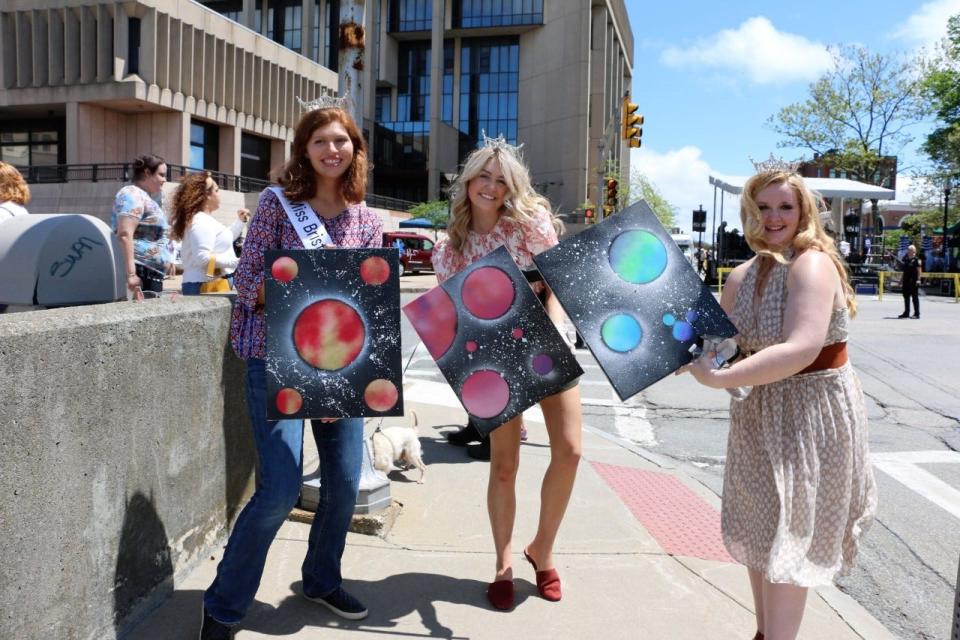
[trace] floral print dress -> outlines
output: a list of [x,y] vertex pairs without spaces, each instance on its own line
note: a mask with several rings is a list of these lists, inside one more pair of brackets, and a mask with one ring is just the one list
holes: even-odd
[[[726,547],[736,560],[763,574],[769,582],[809,587],[831,583],[836,575],[848,572],[854,562],[862,532],[872,523],[877,504],[876,489],[867,446],[867,416],[860,382],[849,361],[838,368],[793,375],[785,379],[755,387],[744,400],[732,400],[722,508],[722,532]],[[787,297],[786,281],[790,266],[775,263],[758,304],[754,305],[760,261],[755,259],[737,293],[735,308],[741,350],[754,352],[783,341],[782,329]],[[848,316],[846,307],[833,310],[824,346],[846,341]]]
[[471,230],[459,252],[453,249],[447,240],[440,241],[435,248],[431,259],[439,282],[443,282],[477,260],[502,246],[506,247],[520,269],[524,271],[533,268],[533,257],[558,243],[558,238],[550,213],[544,210],[538,210],[530,223],[523,223],[513,218],[502,215],[490,231],[482,234]]

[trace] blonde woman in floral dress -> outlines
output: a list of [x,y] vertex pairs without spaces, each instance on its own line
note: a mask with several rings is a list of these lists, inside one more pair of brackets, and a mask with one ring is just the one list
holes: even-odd
[[868,453],[866,412],[860,383],[846,355],[847,323],[857,309],[844,267],[834,243],[821,227],[817,196],[808,189],[799,174],[771,170],[752,177],[743,188],[741,214],[744,234],[757,256],[733,270],[723,291],[721,304],[737,325],[741,351],[749,356],[724,369],[713,368],[708,357],[695,361],[689,369],[699,382],[713,388],[754,387],[746,399],[732,401],[722,509],[722,533],[730,554],[747,567],[754,597],[758,640],[795,639],[803,616],[808,588],[826,584],[853,566],[861,535],[871,522],[876,509],[876,490]]
[[[556,244],[559,223],[551,213],[548,201],[533,190],[527,169],[518,157],[517,149],[500,138],[487,138],[483,146],[469,155],[455,184],[448,238],[437,245],[432,259],[438,278],[442,282],[499,247],[504,246],[522,271],[534,270],[533,256]],[[538,591],[545,600],[558,601],[562,595],[560,579],[553,560],[553,546],[572,491],[581,452],[581,409],[579,389],[575,380],[564,389],[540,401],[549,438],[551,457],[541,488],[541,504],[537,533],[522,552],[535,571]],[[516,513],[516,479],[519,466],[522,417],[516,416],[490,433],[490,462],[487,503],[497,559],[495,575],[487,590],[488,600],[495,609],[508,610],[514,606],[512,555],[512,536]],[[565,315],[557,300],[542,281],[532,285],[543,301],[548,314],[564,335]]]

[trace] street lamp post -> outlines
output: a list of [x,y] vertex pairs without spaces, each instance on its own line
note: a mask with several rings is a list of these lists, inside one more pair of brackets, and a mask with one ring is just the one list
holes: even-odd
[[951,185],[949,177],[944,185],[944,206],[943,215],[942,238],[942,248],[941,252],[943,263],[943,271],[948,272],[950,267],[949,262],[949,258],[947,234],[949,199],[951,192]]

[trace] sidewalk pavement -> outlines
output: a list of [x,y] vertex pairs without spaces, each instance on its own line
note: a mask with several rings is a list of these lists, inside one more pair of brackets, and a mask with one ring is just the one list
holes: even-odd
[[[442,432],[464,425],[466,413],[448,403],[410,402],[406,408],[416,410],[427,469],[424,484],[417,484],[418,470],[391,473],[393,499],[402,505],[394,525],[381,537],[349,533],[343,561],[344,586],[369,606],[369,618],[355,622],[340,620],[323,607],[300,598],[300,567],[306,550],[309,525],[287,520],[272,546],[257,598],[237,632],[238,640],[277,637],[304,639],[429,637],[452,638],[552,638],[749,639],[756,631],[747,571],[732,561],[723,549],[719,532],[719,498],[680,469],[656,455],[590,428],[583,433],[583,455],[573,495],[556,543],[555,562],[563,583],[563,601],[552,604],[537,595],[533,571],[520,552],[535,533],[541,480],[549,462],[549,446],[540,411],[532,410],[525,415],[530,440],[523,444],[517,486],[517,515],[513,548],[516,606],[512,612],[493,611],[485,598],[486,583],[493,578],[495,562],[485,503],[488,464],[468,458],[464,449],[447,444]],[[172,596],[127,636],[139,640],[164,640],[198,636],[202,592],[213,580],[220,550],[187,575],[177,578]],[[810,591],[800,638],[842,640],[894,638],[858,604],[833,586]],[[305,448],[305,471],[315,470],[316,452],[309,436]],[[384,419],[384,425],[410,425],[410,417]],[[364,428],[369,436],[378,421],[371,419]]]
[[[574,492],[556,544],[555,564],[563,581],[564,600],[554,604],[538,597],[532,568],[522,559],[521,550],[535,532],[541,480],[550,458],[544,425],[527,420],[530,438],[522,447],[514,543],[515,609],[506,613],[493,610],[485,599],[485,584],[493,578],[495,561],[485,506],[485,492],[488,464],[470,459],[463,449],[447,444],[440,432],[464,423],[463,411],[415,403],[427,467],[425,484],[416,484],[417,470],[391,474],[393,499],[403,505],[393,528],[382,538],[349,533],[343,563],[345,587],[369,605],[370,617],[358,622],[341,621],[324,608],[300,598],[300,566],[306,550],[309,525],[287,520],[273,543],[257,598],[235,636],[240,640],[277,637],[302,639],[428,637],[455,638],[646,638],[657,639],[752,638],[755,628],[749,584],[743,567],[719,557],[719,499],[677,469],[664,469],[620,444],[593,432],[584,432],[583,457]],[[202,591],[212,582],[219,552],[176,583],[172,597],[127,636],[139,640],[163,640],[197,637]],[[800,638],[842,640],[893,638],[862,607],[831,586],[810,593]],[[650,494],[637,495],[658,486],[662,519],[651,513]],[[679,505],[686,522],[670,523],[672,505]],[[391,424],[410,424],[398,417]],[[680,528],[692,523],[701,530]]]

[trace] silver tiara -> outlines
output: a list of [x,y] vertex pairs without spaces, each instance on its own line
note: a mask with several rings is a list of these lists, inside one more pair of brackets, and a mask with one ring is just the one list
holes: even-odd
[[350,102],[349,92],[345,92],[343,96],[338,97],[331,93],[324,93],[317,99],[307,102],[298,97],[296,98],[303,111],[311,111],[320,109],[333,108],[348,109]]
[[524,144],[514,145],[510,144],[505,138],[502,133],[493,138],[487,136],[485,130],[481,130],[483,145],[481,146],[491,148],[497,151],[505,151],[511,154],[515,157],[519,159],[521,156],[520,152]]
[[803,159],[792,162],[787,161],[782,158],[777,158],[771,153],[768,159],[763,161],[755,161],[750,155],[748,157],[758,173],[773,172],[781,172],[796,173]]

